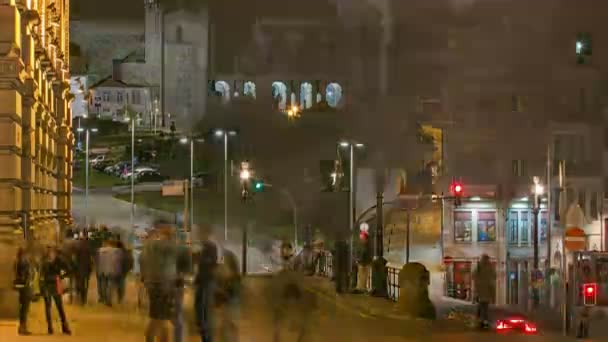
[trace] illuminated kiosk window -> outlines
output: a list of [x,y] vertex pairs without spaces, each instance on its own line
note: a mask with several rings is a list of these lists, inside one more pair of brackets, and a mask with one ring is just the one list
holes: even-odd
[[328,105],[333,108],[337,108],[342,98],[342,87],[337,83],[331,83],[327,86],[326,91],[326,97]]
[[454,213],[454,238],[456,242],[472,242],[472,228],[473,224],[471,211],[459,211]]
[[254,99],[256,98],[256,86],[254,82],[248,81],[244,84],[243,94]]
[[222,102],[225,103],[229,102],[231,97],[230,89],[230,85],[225,81],[217,81],[215,84],[215,90],[222,98]]
[[300,91],[300,107],[303,109],[309,109],[312,107],[313,103],[313,92],[312,94],[313,89],[312,84],[306,82],[301,84]]
[[275,102],[276,106],[278,110],[284,111],[286,110],[287,100],[287,86],[282,82],[273,82],[272,87],[272,97]]

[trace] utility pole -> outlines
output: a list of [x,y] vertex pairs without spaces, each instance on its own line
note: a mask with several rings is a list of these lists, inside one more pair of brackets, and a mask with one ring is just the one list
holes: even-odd
[[354,172],[355,168],[354,151],[354,144],[350,142],[349,146],[350,158],[349,181],[349,216],[348,214],[349,222],[349,230],[350,234],[349,245],[349,259],[348,265],[349,269],[348,273],[352,272],[353,267],[354,249],[354,219],[355,221],[354,195],[355,191],[354,186]]
[[410,239],[411,235],[410,225],[411,217],[411,211],[407,208],[406,215],[406,252],[405,263],[409,265],[410,259],[410,247],[411,243]]

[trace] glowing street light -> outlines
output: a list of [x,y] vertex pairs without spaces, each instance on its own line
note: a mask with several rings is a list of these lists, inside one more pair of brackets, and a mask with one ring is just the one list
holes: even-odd
[[241,180],[246,181],[250,179],[251,175],[249,170],[245,169],[241,171],[240,176]]

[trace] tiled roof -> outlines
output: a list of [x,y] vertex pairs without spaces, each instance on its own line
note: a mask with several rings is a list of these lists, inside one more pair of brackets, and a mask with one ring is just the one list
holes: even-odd
[[107,76],[91,86],[90,89],[94,89],[99,87],[116,88],[133,88],[144,87],[143,85],[135,84],[129,84],[122,81],[113,79],[111,76]]

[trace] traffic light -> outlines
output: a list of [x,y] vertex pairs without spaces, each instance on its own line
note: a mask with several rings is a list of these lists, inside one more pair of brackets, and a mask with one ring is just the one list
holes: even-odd
[[464,193],[464,189],[463,185],[459,182],[453,182],[450,187],[450,193],[451,191],[453,198],[454,196],[455,204],[456,206],[460,206],[462,202],[462,198]]
[[595,283],[588,283],[583,285],[583,301],[585,306],[595,306],[597,303],[597,284]]
[[256,192],[260,192],[264,190],[264,182],[259,180],[255,180],[253,184],[253,190]]
[[369,233],[365,231],[361,231],[359,235],[359,237],[362,243],[363,241],[364,243],[368,241]]

